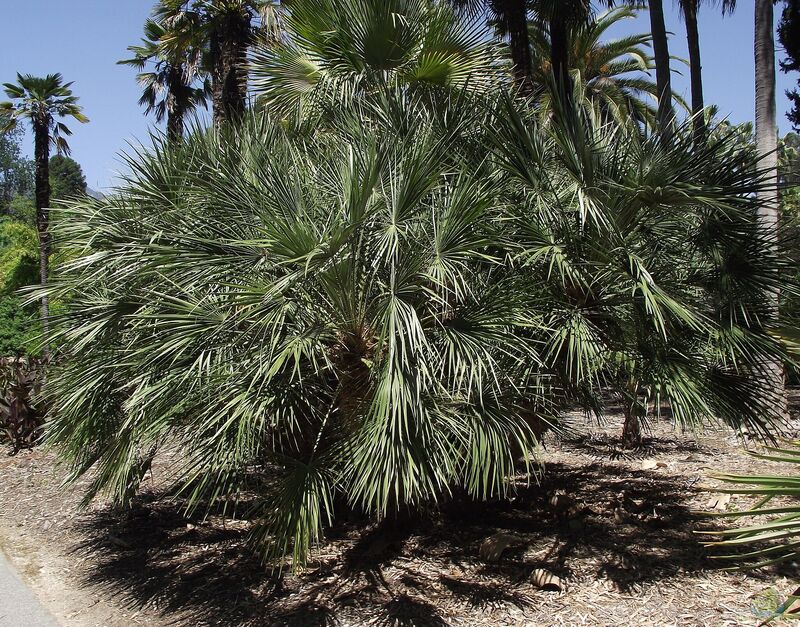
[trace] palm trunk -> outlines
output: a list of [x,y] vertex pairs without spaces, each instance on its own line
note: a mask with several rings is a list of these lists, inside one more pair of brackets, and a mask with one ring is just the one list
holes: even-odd
[[663,6],[662,0],[649,0],[649,11],[656,69],[656,80],[659,97],[658,104],[658,123],[662,130],[669,133],[673,123],[670,59],[669,55],[668,40],[664,19]]
[[643,440],[640,416],[631,408],[627,407],[624,413],[624,421],[622,437],[622,447],[628,449],[636,449],[641,447]]
[[[778,186],[776,100],[775,96],[776,88],[773,23],[773,0],[755,0],[755,38],[754,42],[755,64],[755,129],[757,150],[761,156],[760,167],[764,172],[766,188],[758,192],[760,220],[770,236],[777,242],[778,234]],[[778,412],[783,415],[787,415],[787,403],[784,385],[782,364],[777,360],[773,360],[768,366],[768,380],[766,386],[768,393],[774,400]],[[778,316],[779,294],[777,290],[771,297],[773,315]]]
[[533,72],[528,29],[527,4],[525,0],[503,0],[503,14],[508,35],[513,67],[514,81],[521,95],[528,96],[533,92],[533,83],[532,76]]
[[572,84],[569,72],[569,39],[566,21],[562,15],[556,15],[550,21],[551,57],[551,65],[557,90],[564,106],[568,105],[572,96]]
[[699,144],[704,141],[706,130],[704,115],[704,106],[702,72],[697,14],[698,0],[683,0],[683,10],[686,27],[690,67],[691,97],[692,105],[694,142]]
[[[49,257],[51,250],[51,245],[49,229],[49,214],[50,194],[49,171],[49,120],[37,120],[34,127],[35,141],[35,189],[37,230],[39,238],[40,280],[42,286],[46,286],[48,281]],[[43,358],[49,358],[49,298],[44,294],[41,298],[41,320],[44,339],[43,350]]]
[[182,139],[184,126],[183,119],[183,113],[180,111],[177,111],[168,113],[167,128],[167,135],[170,142],[178,142]]
[[180,67],[174,67],[170,69],[169,84],[169,94],[167,97],[167,135],[170,142],[178,142],[183,138],[184,124],[184,108],[180,96],[186,88],[183,78],[183,69]]
[[211,34],[210,49],[213,61],[212,82],[212,96],[214,120],[215,125],[219,126],[222,122],[241,117],[246,109],[246,92],[247,86],[246,55],[251,33],[250,19],[248,15],[236,12],[221,17],[218,25]]

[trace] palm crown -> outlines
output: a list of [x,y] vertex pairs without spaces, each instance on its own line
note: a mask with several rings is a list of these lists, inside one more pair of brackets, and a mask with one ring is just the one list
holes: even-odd
[[58,73],[41,78],[30,75],[17,74],[17,83],[3,83],[6,95],[12,100],[0,103],[0,113],[4,120],[3,131],[12,130],[21,119],[28,119],[34,127],[47,128],[50,134],[50,140],[58,152],[69,154],[69,147],[66,137],[72,134],[69,128],[56,118],[70,117],[82,123],[88,122],[88,118],[81,112],[81,107],[77,104],[78,98],[72,94],[71,87],[72,83],[64,83],[62,75]]
[[[602,41],[605,33],[623,20],[635,17],[636,13],[628,7],[620,7],[608,11],[591,20],[574,23],[569,28],[570,47],[568,64],[577,92],[588,106],[594,107],[606,117],[614,117],[621,121],[630,117],[652,125],[656,115],[655,103],[658,99],[657,85],[645,75],[655,68],[649,49],[652,37],[648,34],[630,35],[616,40]],[[540,21],[533,21],[529,27],[534,63],[534,74],[538,85],[548,86],[552,69],[550,57],[551,44],[548,26]],[[545,90],[541,98],[543,114],[550,111],[551,90]]]
[[329,113],[362,95],[388,85],[401,89],[446,89],[479,91],[498,84],[499,73],[494,47],[483,39],[480,30],[455,19],[451,9],[423,0],[390,0],[386,3],[377,3],[366,0],[339,2],[332,0],[299,0],[293,3],[285,21],[286,35],[280,42],[256,46],[252,54],[251,69],[253,88],[263,104],[282,114],[292,111],[304,111],[308,116],[310,107],[318,105]]
[[[200,106],[205,107],[210,88],[206,79],[200,88],[193,84],[204,75],[202,42],[192,39],[192,31],[182,34],[181,39],[181,47],[167,45],[165,42],[171,35],[166,26],[161,22],[149,18],[145,23],[144,38],[141,45],[127,48],[134,56],[118,63],[134,67],[141,71],[137,76],[138,83],[144,88],[139,104],[146,107],[146,113],[154,112],[157,121],[161,122],[166,116],[172,136],[181,136],[184,116]],[[153,64],[153,71],[148,72],[143,71],[149,64]]]

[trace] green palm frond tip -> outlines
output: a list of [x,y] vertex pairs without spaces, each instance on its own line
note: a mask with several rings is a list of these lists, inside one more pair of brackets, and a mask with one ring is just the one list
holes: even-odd
[[[698,533],[714,536],[715,540],[703,542],[712,552],[712,558],[736,563],[730,568],[746,569],[757,568],[798,560],[800,551],[800,475],[740,475],[727,473],[711,475],[723,484],[716,492],[747,497],[753,501],[750,507],[723,512],[714,512],[712,516],[737,520],[742,518],[753,519],[745,526],[713,531],[703,531]],[[800,440],[784,440],[776,447],[766,447],[760,452],[750,454],[762,460],[780,463],[800,464]],[[724,552],[733,548],[738,550],[733,553]]]

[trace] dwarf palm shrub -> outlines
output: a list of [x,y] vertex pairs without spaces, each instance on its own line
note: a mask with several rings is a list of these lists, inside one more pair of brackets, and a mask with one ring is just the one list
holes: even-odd
[[257,43],[251,55],[252,84],[260,105],[274,114],[292,118],[300,122],[325,122],[335,118],[342,109],[358,103],[366,96],[389,88],[413,93],[435,110],[454,94],[477,94],[495,92],[503,82],[508,86],[496,44],[487,40],[479,22],[468,23],[458,18],[446,3],[434,3],[427,0],[345,0],[300,0],[291,3],[285,16],[283,37],[278,41],[270,39]]
[[63,352],[46,390],[52,408],[48,436],[77,476],[94,470],[87,499],[104,490],[123,503],[134,491],[154,451],[166,444],[179,452],[172,471],[190,509],[255,492],[256,541],[272,555],[292,551],[299,565],[341,502],[380,517],[399,508],[437,500],[458,486],[477,499],[507,495],[519,460],[528,464],[544,424],[557,425],[564,409],[578,405],[602,411],[602,390],[614,389],[637,420],[668,401],[678,421],[690,427],[712,417],[766,431],[775,415],[758,378],[767,356],[779,349],[767,332],[772,322],[765,294],[776,285],[779,259],[756,225],[752,155],[730,151],[724,139],[692,153],[677,132],[671,140],[645,136],[634,126],[607,126],[574,111],[546,129],[509,100],[490,106],[457,100],[437,114],[402,90],[367,99],[317,132],[298,136],[260,115],[220,131],[195,132],[180,146],[162,140],[129,159],[130,173],[117,193],[102,200],[82,199],[64,207],[56,238],[70,253],[48,289],[53,296],[70,294],[67,310],[57,319],[56,344]]

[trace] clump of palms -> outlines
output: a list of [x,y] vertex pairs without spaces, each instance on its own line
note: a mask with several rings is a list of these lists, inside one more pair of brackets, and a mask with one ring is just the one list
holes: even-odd
[[[180,46],[167,46],[165,40],[170,33],[163,23],[149,18],[145,23],[142,44],[131,46],[127,49],[135,56],[118,62],[138,69],[137,81],[143,89],[139,104],[146,107],[146,113],[154,112],[157,123],[167,119],[167,134],[174,142],[183,137],[185,116],[199,107],[205,107],[211,84],[203,76],[203,54],[202,41],[193,41],[189,32]],[[145,71],[148,65],[152,65],[152,71]]]
[[178,52],[187,48],[187,39],[202,42],[208,53],[208,67],[211,77],[211,90],[214,122],[218,125],[225,121],[241,117],[246,110],[248,81],[247,52],[259,35],[265,32],[275,34],[280,28],[281,5],[273,0],[161,0],[156,6],[154,13],[158,21],[164,24],[166,31],[161,39],[165,46]]
[[[49,165],[51,145],[60,153],[69,154],[69,146],[66,138],[73,133],[59,118],[70,117],[82,123],[88,122],[71,90],[72,83],[64,83],[62,74],[51,74],[42,78],[29,75],[17,74],[17,83],[4,83],[5,92],[11,101],[0,102],[0,120],[4,121],[0,133],[15,129],[21,120],[29,120],[34,136],[36,224],[39,237],[40,259],[40,279],[43,286],[48,282],[49,258],[52,250],[50,232],[50,218],[49,214],[50,198]],[[49,301],[46,293],[41,296],[41,315],[45,341],[49,331]],[[48,350],[46,345],[43,353],[47,356]]]
[[550,305],[540,331],[547,361],[563,383],[600,412],[598,389],[615,390],[626,412],[625,444],[635,445],[640,437],[639,422],[668,404],[676,421],[688,428],[719,417],[737,428],[745,425],[764,434],[779,416],[770,390],[762,384],[771,358],[784,352],[770,334],[779,322],[770,307],[768,294],[784,281],[781,273],[790,263],[774,248],[774,242],[757,221],[758,204],[752,196],[759,186],[755,152],[741,147],[735,134],[719,134],[719,139],[693,151],[688,124],[667,140],[661,135],[644,136],[635,123],[606,124],[588,109],[561,110],[545,133],[532,122],[535,111],[501,116],[510,123],[498,124],[504,168],[520,186],[514,207],[527,269],[539,273],[537,283]]
[[137,155],[128,184],[109,201],[71,204],[61,228],[62,239],[84,254],[62,267],[53,293],[77,291],[56,335],[68,353],[48,389],[55,405],[49,436],[80,474],[93,465],[97,470],[90,494],[105,488],[121,499],[138,472],[139,453],[168,440],[183,451],[177,474],[193,508],[216,495],[232,495],[261,474],[258,539],[281,554],[292,544],[298,564],[334,514],[333,502],[341,499],[376,516],[443,497],[457,484],[477,498],[507,494],[517,454],[536,447],[535,424],[550,415],[535,341],[529,331],[533,318],[531,277],[517,271],[504,249],[497,182],[474,175],[484,169],[473,156],[453,149],[453,135],[463,128],[443,131],[417,107],[405,111],[415,122],[402,134],[376,122],[354,133],[346,128],[300,143],[263,118],[224,134],[198,133],[176,148],[158,144],[154,153]]
[[664,400],[686,427],[718,416],[732,425],[766,430],[772,417],[757,381],[765,356],[776,349],[765,329],[770,321],[762,300],[778,264],[754,222],[754,176],[746,158],[719,141],[700,153],[641,134],[635,125],[613,128],[575,110],[560,113],[563,125],[542,128],[531,110],[517,111],[511,100],[485,111],[460,98],[448,102],[446,115],[431,111],[423,98],[393,91],[375,95],[319,132],[299,136],[259,114],[238,128],[195,133],[182,144],[159,143],[134,157],[126,184],[110,198],[70,203],[58,228],[61,240],[79,255],[62,266],[49,293],[72,295],[56,333],[65,355],[48,386],[53,411],[48,435],[78,476],[95,469],[88,498],[103,490],[124,501],[142,476],[142,460],[166,442],[178,448],[176,490],[187,496],[190,510],[254,489],[258,497],[254,538],[271,556],[291,552],[300,565],[343,503],[377,517],[447,497],[458,486],[477,499],[509,494],[520,458],[529,466],[543,425],[558,424],[564,410],[579,404],[602,411],[601,386],[611,385],[633,406]]

